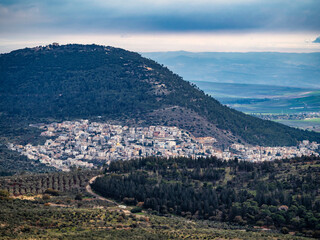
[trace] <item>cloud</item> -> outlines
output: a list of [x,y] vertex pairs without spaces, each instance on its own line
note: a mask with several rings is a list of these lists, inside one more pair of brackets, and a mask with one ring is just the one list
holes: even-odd
[[0,53],[9,52],[16,49],[28,47],[42,46],[47,45],[53,42],[57,42],[61,44],[75,43],[86,44],[96,43],[96,44],[113,46],[139,52],[166,51],[177,51],[182,50],[196,52],[288,52],[320,52],[320,44],[314,44],[310,42],[305,42],[305,39],[314,39],[316,35],[311,33],[245,33],[223,33],[218,33],[164,33],[154,34],[150,33],[142,34],[127,34],[125,35],[119,34],[50,34],[41,35],[36,34],[24,35],[23,38],[19,37],[15,38],[13,37],[5,40],[0,38]]
[[177,50],[185,49],[191,51],[281,51],[319,51],[320,44],[307,43],[305,39],[314,39],[320,31],[320,7],[319,0],[194,0],[0,0],[0,52],[4,52],[18,48],[28,46],[44,45],[57,41],[61,43],[93,43],[108,44],[138,51]]
[[317,0],[232,0],[228,1],[216,0],[178,0],[174,1],[164,0],[77,0],[2,0],[0,4],[0,29],[2,34],[15,32],[22,33],[29,31],[44,33],[51,31],[59,33],[127,33],[178,32],[201,32],[226,31],[320,31],[320,5]]

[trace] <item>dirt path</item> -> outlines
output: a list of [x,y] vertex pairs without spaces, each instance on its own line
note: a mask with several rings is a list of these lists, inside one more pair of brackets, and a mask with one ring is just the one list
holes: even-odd
[[92,178],[89,180],[89,184],[86,187],[86,191],[95,197],[100,200],[106,201],[110,203],[112,203],[118,206],[119,204],[111,200],[105,198],[93,192],[91,187],[90,184],[94,182],[97,179],[95,178],[101,177],[104,175],[99,175],[97,176],[96,176]]

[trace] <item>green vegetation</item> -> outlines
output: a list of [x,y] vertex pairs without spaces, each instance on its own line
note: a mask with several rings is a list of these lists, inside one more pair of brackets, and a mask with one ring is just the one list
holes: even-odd
[[0,200],[0,233],[1,239],[72,239],[76,240],[83,239],[170,239],[226,239],[265,240],[282,239],[286,240],[303,239],[309,239],[273,232],[263,232],[252,229],[243,229],[239,226],[235,226],[205,221],[186,220],[178,217],[161,217],[147,214],[141,215],[136,215],[115,208],[100,209],[79,207],[73,208],[64,208],[49,206],[38,201],[16,200]]
[[58,196],[59,192],[63,192],[67,191],[84,189],[84,188],[88,183],[89,179],[96,175],[98,175],[99,171],[82,171],[77,170],[66,173],[67,172],[57,172],[45,174],[14,175],[14,176],[0,178],[0,184],[1,188],[6,190],[10,193],[14,195],[33,194],[40,194],[45,193],[54,196]]
[[320,196],[319,192],[320,180],[320,158],[312,157],[306,157],[272,162],[252,163],[235,160],[231,161],[222,161],[215,158],[180,158],[166,159],[151,157],[137,160],[112,162],[106,172],[106,176],[99,178],[92,184],[92,188],[103,196],[126,202],[130,199],[131,204],[143,203],[143,207],[149,211],[153,211],[161,215],[171,214],[180,215],[186,218],[226,222],[231,222],[246,226],[261,226],[285,232],[290,231],[299,231],[301,235],[318,236],[320,232]]
[[[67,173],[62,172],[31,175],[18,175],[0,178],[0,239],[202,239],[243,239],[247,240],[302,239],[310,239],[307,237],[319,237],[319,184],[320,158],[305,158],[257,164],[234,161],[221,161],[214,158],[204,159],[177,158],[173,159],[149,158],[137,160],[112,162],[107,170],[106,176],[98,179],[91,185],[97,191],[124,202],[128,207],[117,206],[109,201],[96,199],[86,192],[85,187],[91,177],[102,173],[95,171],[75,171]],[[33,187],[41,186],[38,191],[32,191]],[[108,181],[112,181],[113,185],[107,187]],[[15,187],[19,191],[11,191]],[[133,181],[127,181],[134,178],[138,178]]]
[[[306,139],[313,141],[319,141],[320,135],[313,132],[308,132],[290,128],[270,121],[264,121],[225,107],[217,101],[166,68],[149,59],[143,58],[138,54],[115,48],[93,45],[73,45],[55,46],[51,45],[47,48],[23,49],[0,55],[0,111],[4,120],[1,125],[8,130],[18,129],[8,119],[20,118],[25,123],[44,121],[80,118],[90,118],[102,116],[102,120],[136,120],[151,125],[157,122],[157,110],[174,106],[192,111],[209,122],[207,129],[200,129],[203,127],[194,120],[182,125],[185,129],[205,136],[207,132],[216,136],[230,132],[236,137],[248,143],[262,145],[295,145],[298,141]],[[171,125],[170,119],[163,116],[161,120],[162,125]],[[229,135],[229,143],[235,139]],[[183,118],[177,117],[178,122]],[[176,112],[176,116],[183,113]],[[152,113],[154,118],[149,118]],[[27,124],[23,127],[27,128]]]

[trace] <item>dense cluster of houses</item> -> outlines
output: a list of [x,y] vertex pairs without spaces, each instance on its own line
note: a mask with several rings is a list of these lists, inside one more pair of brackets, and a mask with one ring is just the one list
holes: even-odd
[[88,167],[89,168],[94,167],[96,163],[107,163],[114,160],[127,160],[133,158],[152,156],[161,156],[165,157],[186,156],[190,157],[207,156],[216,156],[220,158],[228,160],[236,157],[240,159],[251,161],[268,161],[281,158],[287,158],[304,155],[318,155],[319,144],[307,141],[303,141],[299,146],[293,147],[271,147],[249,146],[238,144],[234,144],[222,151],[214,147],[216,139],[212,137],[195,138],[188,132],[175,127],[161,126],[137,127],[130,127],[105,123],[91,122],[88,120],[82,120],[78,121],[66,121],[60,123],[42,124],[36,126],[43,129],[42,136],[48,137],[44,145],[40,145],[34,146],[30,144],[23,146],[21,145],[9,144],[10,149],[17,151],[31,159],[38,160],[43,163],[65,171],[69,170],[70,166]]

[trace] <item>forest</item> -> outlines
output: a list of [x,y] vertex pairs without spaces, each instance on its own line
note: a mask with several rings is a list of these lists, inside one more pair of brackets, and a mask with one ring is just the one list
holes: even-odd
[[160,215],[174,214],[190,219],[197,219],[226,222],[232,222],[242,225],[251,225],[280,230],[284,233],[291,231],[298,231],[303,234],[313,234],[318,237],[320,226],[320,157],[304,157],[295,159],[270,162],[254,163],[235,160],[231,161],[222,161],[214,157],[194,159],[190,158],[174,158],[166,160],[154,157],[135,160],[111,162],[104,177],[98,179],[92,184],[92,188],[101,195],[132,205],[139,203],[145,210]]

